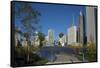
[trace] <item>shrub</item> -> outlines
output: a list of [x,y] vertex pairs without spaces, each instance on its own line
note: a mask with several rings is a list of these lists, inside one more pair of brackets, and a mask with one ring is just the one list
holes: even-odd
[[85,54],[86,59],[91,62],[96,61],[97,57],[96,52],[96,45],[93,43],[89,43],[87,47],[86,48],[87,50]]

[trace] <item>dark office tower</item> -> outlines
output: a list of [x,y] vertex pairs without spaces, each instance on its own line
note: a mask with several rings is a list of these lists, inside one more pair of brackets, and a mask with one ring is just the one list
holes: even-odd
[[89,43],[93,42],[91,43],[96,43],[96,26],[97,22],[96,18],[97,20],[96,11],[97,7],[89,6],[87,7],[86,8],[86,21],[87,25],[86,23],[87,27],[87,42]]
[[77,26],[77,36],[76,34],[77,38],[77,42],[79,42],[79,29],[78,31],[79,28]]
[[85,25],[84,16],[80,10],[79,20],[78,29],[78,43],[82,44],[81,45],[85,44]]

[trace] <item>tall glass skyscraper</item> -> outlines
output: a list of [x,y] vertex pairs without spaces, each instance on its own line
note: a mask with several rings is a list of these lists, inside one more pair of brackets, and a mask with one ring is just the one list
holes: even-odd
[[90,42],[96,43],[96,23],[97,25],[96,18],[96,14],[95,9],[97,9],[97,7],[89,6],[87,7],[86,8],[86,21],[87,25],[86,23],[87,27],[86,26],[87,30],[87,41]]
[[54,31],[51,29],[49,29],[48,32],[48,45],[50,46],[54,46]]
[[82,44],[83,46],[85,42],[85,22],[83,13],[80,11],[79,19],[78,28],[78,43]]
[[77,30],[76,26],[72,25],[72,26],[68,28],[68,45],[71,45],[77,42]]

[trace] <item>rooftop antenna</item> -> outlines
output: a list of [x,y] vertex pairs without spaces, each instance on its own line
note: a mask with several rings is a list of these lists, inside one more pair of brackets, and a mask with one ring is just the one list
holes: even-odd
[[70,26],[74,26],[74,15],[72,15],[72,24],[71,22]]
[[80,15],[82,16],[82,11],[80,11]]
[[74,16],[73,14],[73,18],[72,27],[74,24]]

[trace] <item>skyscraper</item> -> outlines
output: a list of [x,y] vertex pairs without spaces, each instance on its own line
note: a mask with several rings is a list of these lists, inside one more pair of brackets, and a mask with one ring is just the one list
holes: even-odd
[[80,10],[79,20],[78,27],[78,36],[77,34],[78,38],[78,43],[80,43],[80,44],[84,45],[85,41],[85,25],[84,16]]
[[77,42],[77,34],[76,36],[77,32],[76,26],[72,25],[69,29],[68,27],[68,45],[69,45],[73,44]]
[[64,46],[67,42],[67,38],[65,34],[63,37]]
[[95,15],[96,12],[95,11],[96,7],[91,6],[87,6],[86,9],[86,16],[87,30],[87,42],[91,42],[96,43],[96,23],[97,25],[96,18],[96,13]]
[[54,44],[54,31],[51,29],[49,29],[48,32],[48,44],[49,46],[53,46]]

